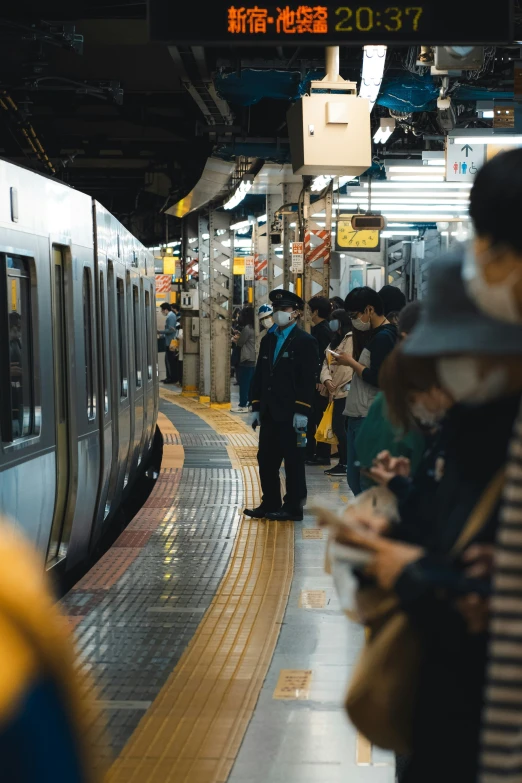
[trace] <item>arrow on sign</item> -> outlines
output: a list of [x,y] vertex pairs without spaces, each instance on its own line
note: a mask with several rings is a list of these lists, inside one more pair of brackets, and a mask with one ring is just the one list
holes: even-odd
[[468,143],[461,148],[461,151],[465,151],[466,157],[467,159],[469,152],[473,151],[473,149]]

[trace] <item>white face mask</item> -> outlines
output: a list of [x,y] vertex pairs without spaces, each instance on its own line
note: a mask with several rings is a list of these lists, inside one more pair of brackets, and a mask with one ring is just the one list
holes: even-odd
[[360,331],[366,331],[370,330],[371,326],[370,318],[367,323],[363,321],[359,318],[356,319],[352,320],[352,323],[353,327]]
[[437,372],[442,386],[449,392],[456,402],[468,402],[480,404],[499,397],[505,388],[508,376],[506,368],[498,367],[492,370],[485,377],[480,377],[478,361],[471,357],[443,357],[437,360]]
[[281,311],[275,311],[273,317],[274,321],[277,326],[281,328],[287,326],[293,320],[293,316],[295,311],[291,312]]
[[462,276],[469,296],[481,311],[494,318],[516,324],[522,322],[513,288],[519,277],[518,271],[514,270],[503,282],[492,284],[485,280],[482,267],[478,264],[473,249],[469,246],[465,255],[462,272]]
[[329,321],[329,327],[331,331],[335,333],[339,330],[340,326],[340,321],[337,319],[333,319]]
[[421,402],[411,403],[410,407],[411,413],[415,419],[425,426],[434,426],[443,419],[445,415],[445,411],[431,411]]
[[274,324],[274,321],[271,315],[261,321],[261,328],[265,330],[269,330]]

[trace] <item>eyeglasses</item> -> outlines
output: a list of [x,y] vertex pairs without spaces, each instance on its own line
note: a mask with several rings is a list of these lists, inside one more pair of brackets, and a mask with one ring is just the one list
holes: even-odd
[[355,320],[357,319],[359,314],[356,312],[350,312],[349,311],[348,316],[350,319],[351,320]]

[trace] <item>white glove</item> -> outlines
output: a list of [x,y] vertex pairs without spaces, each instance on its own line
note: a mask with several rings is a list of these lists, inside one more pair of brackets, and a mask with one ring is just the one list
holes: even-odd
[[260,424],[260,413],[256,411],[251,414],[250,421],[250,425],[255,431],[256,427]]
[[307,429],[308,417],[302,414],[295,413],[293,420],[293,426],[295,431],[302,431]]

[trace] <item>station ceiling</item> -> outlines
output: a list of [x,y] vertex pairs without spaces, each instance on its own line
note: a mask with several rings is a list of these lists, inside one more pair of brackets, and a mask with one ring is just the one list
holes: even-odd
[[[321,78],[325,70],[322,49],[301,47],[235,48],[171,47],[149,41],[146,4],[135,0],[91,0],[65,3],[61,0],[42,0],[36,5],[19,1],[0,25],[0,156],[54,176],[96,197],[147,245],[179,236],[179,219],[164,214],[195,187],[210,156],[231,160],[240,154],[280,163],[290,160],[285,115],[290,104],[311,77]],[[401,99],[400,128],[386,147],[386,154],[417,154],[424,148],[441,149],[443,133],[434,105],[435,91],[429,77],[415,69],[415,53],[406,48],[389,49],[384,83],[392,86],[390,96],[403,87],[411,101]],[[477,125],[475,100],[493,93],[513,99],[513,61],[520,57],[516,47],[490,50],[485,69],[453,87],[466,92],[456,93],[457,126]],[[341,75],[356,82],[361,75],[361,48],[341,48]],[[391,103],[374,107],[374,124],[389,113]],[[522,39],[519,27],[515,37]]]

